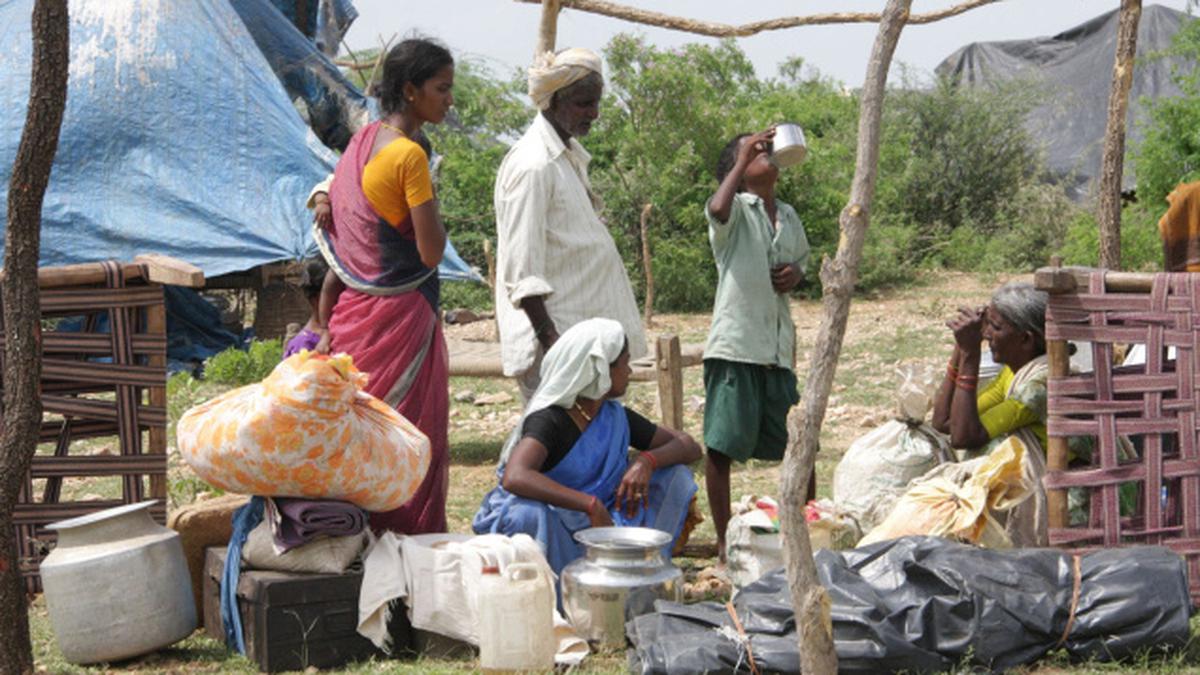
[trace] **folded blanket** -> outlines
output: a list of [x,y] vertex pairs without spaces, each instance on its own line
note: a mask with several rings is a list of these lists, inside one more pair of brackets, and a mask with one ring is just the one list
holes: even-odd
[[363,510],[351,503],[337,500],[313,500],[297,498],[276,497],[266,499],[267,518],[271,525],[276,552],[280,554],[311,541],[318,536],[342,537],[360,534],[366,526],[367,518]]

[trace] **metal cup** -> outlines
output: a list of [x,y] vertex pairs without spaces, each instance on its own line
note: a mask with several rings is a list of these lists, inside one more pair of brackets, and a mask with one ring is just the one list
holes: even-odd
[[801,163],[806,155],[806,142],[804,134],[800,126],[793,123],[783,123],[775,126],[775,133],[772,144],[773,148],[769,159],[777,168],[785,168]]

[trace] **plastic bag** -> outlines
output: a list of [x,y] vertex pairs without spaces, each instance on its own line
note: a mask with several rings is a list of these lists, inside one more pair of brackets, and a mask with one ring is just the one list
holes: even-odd
[[861,537],[862,533],[859,525],[853,517],[828,499],[811,500],[805,507],[805,516],[810,538],[811,546],[814,551],[818,549],[842,550],[853,548]]
[[949,449],[944,437],[923,422],[931,407],[936,381],[928,367],[911,366],[898,371],[902,381],[897,391],[897,418],[884,423],[853,442],[835,469],[833,481],[833,498],[838,507],[853,517],[864,530],[869,530],[886,517],[912,480],[923,475],[949,455]]
[[[1128,671],[1146,669],[1146,649],[1183,648],[1189,641],[1190,602],[1185,561],[1175,552],[1159,547],[1104,549],[1074,559],[1070,552],[1048,549],[994,551],[931,537],[908,537],[843,552],[818,551],[815,556],[818,579],[830,595],[826,615],[831,620],[840,673],[973,672],[972,665],[1000,673],[1035,661],[1054,649],[1065,649],[1073,661],[1135,659]],[[796,620],[785,572],[777,569],[733,596],[733,613],[721,602],[686,604],[658,600],[653,613],[643,614],[626,625],[633,647],[628,670],[638,674],[749,673],[746,644],[750,645],[760,673],[800,673]],[[734,628],[734,613],[742,625]]]
[[1027,447],[1015,436],[1011,436],[988,455],[966,462],[939,466],[913,483],[885,520],[866,535],[859,543],[860,547],[881,541],[909,535],[928,535],[946,537],[991,548],[1009,548],[1012,544],[1002,525],[991,514],[1010,510],[1033,495],[1035,488],[1026,476]]
[[744,495],[733,507],[734,514],[728,524],[726,532],[726,555],[728,576],[734,587],[739,588],[753,582],[769,571],[783,565],[782,537],[779,530],[777,505],[770,497],[759,498]]
[[303,351],[283,361],[262,383],[235,389],[187,411],[178,422],[177,437],[181,455],[200,477],[220,489],[245,494],[345,500],[370,511],[386,511],[400,507],[412,497],[426,474],[431,458],[428,438],[391,407],[361,390],[367,379],[344,353],[330,358]]

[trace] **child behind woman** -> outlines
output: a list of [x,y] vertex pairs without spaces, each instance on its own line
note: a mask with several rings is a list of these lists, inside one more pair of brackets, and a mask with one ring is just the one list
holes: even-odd
[[331,288],[333,296],[322,303],[322,293],[326,291],[326,277],[329,270],[323,258],[317,256],[307,261],[301,275],[300,288],[311,307],[311,313],[308,321],[298,334],[288,341],[284,353],[284,359],[304,349],[321,353],[329,353],[329,338],[327,326],[328,316],[322,316],[321,304],[333,305],[340,288]]

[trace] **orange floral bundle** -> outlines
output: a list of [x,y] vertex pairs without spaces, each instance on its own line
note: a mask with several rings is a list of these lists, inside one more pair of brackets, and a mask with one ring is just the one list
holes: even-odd
[[349,355],[322,356],[304,350],[284,360],[263,382],[233,390],[187,411],[177,425],[177,440],[182,456],[201,478],[220,489],[245,494],[346,500],[372,512],[398,508],[412,497],[426,474],[430,461],[429,440],[413,424],[380,400],[362,391],[367,375],[356,370]]

